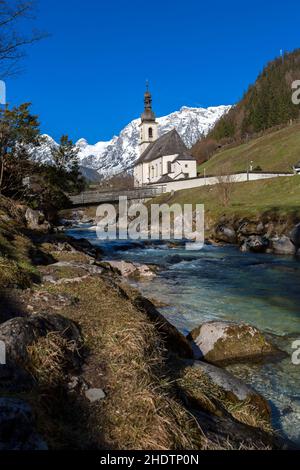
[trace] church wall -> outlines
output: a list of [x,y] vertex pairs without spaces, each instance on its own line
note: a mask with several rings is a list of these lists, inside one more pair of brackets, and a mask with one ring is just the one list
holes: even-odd
[[[169,162],[173,162],[174,160],[178,155],[179,154],[172,154],[174,155],[163,156],[162,158],[163,162],[162,166],[163,172],[163,174],[169,173],[168,168],[168,164]],[[171,177],[173,177],[171,173],[170,176]]]
[[[164,192],[179,191],[179,190],[197,188],[197,187],[214,185],[219,183],[219,177],[215,177],[202,177],[191,179],[184,179],[166,183],[157,186],[164,186]],[[280,177],[294,176],[294,174],[278,173],[249,173],[249,175],[246,173],[242,173],[238,174],[234,174],[230,176],[232,182],[235,183],[241,182],[250,181]],[[225,177],[228,178],[228,176]]]
[[188,178],[193,178],[197,177],[197,162],[194,160],[181,160],[177,161],[177,165],[179,168],[178,172],[181,173],[188,174]]

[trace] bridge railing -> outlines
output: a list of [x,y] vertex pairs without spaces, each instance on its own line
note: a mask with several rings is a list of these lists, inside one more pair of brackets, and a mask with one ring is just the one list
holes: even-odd
[[164,186],[157,186],[155,187],[145,187],[128,190],[93,191],[89,191],[83,192],[78,195],[69,195],[69,198],[73,205],[81,205],[101,203],[110,202],[118,202],[120,196],[126,196],[128,200],[134,200],[132,199],[140,200],[152,198],[158,196],[166,191]]

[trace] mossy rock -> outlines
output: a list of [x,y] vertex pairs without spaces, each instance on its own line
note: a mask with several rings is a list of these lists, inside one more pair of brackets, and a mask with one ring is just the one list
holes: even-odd
[[266,399],[245,383],[230,373],[223,369],[200,361],[196,361],[190,364],[187,363],[187,367],[183,367],[178,384],[187,397],[192,407],[202,409],[220,417],[226,417],[228,413],[235,419],[245,424],[271,432],[271,411],[270,406]]
[[243,323],[235,323],[220,321],[211,321],[203,324],[195,329],[188,335],[188,340],[192,343],[195,359],[203,359],[213,364],[224,364],[262,359],[264,356],[273,355],[279,355],[280,351],[268,341],[262,333],[256,328],[250,325]]

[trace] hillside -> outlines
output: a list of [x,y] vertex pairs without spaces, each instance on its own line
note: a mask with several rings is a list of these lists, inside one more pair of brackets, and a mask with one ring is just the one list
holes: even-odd
[[193,154],[198,160],[201,163],[209,158],[216,150],[220,146],[234,142],[238,143],[244,139],[248,139],[255,136],[255,134],[263,132],[276,126],[282,126],[298,119],[300,110],[298,105],[293,104],[292,99],[292,83],[300,77],[300,48],[293,52],[284,54],[284,56],[276,59],[267,64],[263,70],[259,75],[255,83],[249,86],[248,90],[237,104],[225,115],[218,121],[214,127],[208,134],[207,138],[199,140],[193,148]]
[[247,170],[252,161],[253,168],[259,167],[264,171],[276,171],[291,172],[293,165],[297,163],[300,159],[300,122],[270,133],[258,138],[251,140],[247,143],[223,150],[216,153],[206,162],[198,168],[202,174],[205,168],[207,174],[218,174],[225,167],[231,171],[237,172]]

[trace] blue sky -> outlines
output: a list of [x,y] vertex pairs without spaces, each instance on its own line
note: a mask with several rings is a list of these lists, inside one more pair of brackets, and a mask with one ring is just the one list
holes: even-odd
[[149,78],[155,112],[159,116],[167,114],[184,106],[210,106],[235,103],[255,78],[266,62],[279,55],[280,48],[288,51],[300,47],[299,4],[296,0],[287,0],[280,5],[270,0],[253,0],[246,4],[240,1],[162,0],[145,1],[141,0],[40,0],[36,26],[52,36],[30,48],[24,64],[24,72],[17,77],[7,80],[8,100],[12,105],[31,100],[34,110],[40,117],[42,131],[58,139],[61,134],[66,133],[74,140],[84,136],[90,143],[111,138],[142,111],[145,80]]

